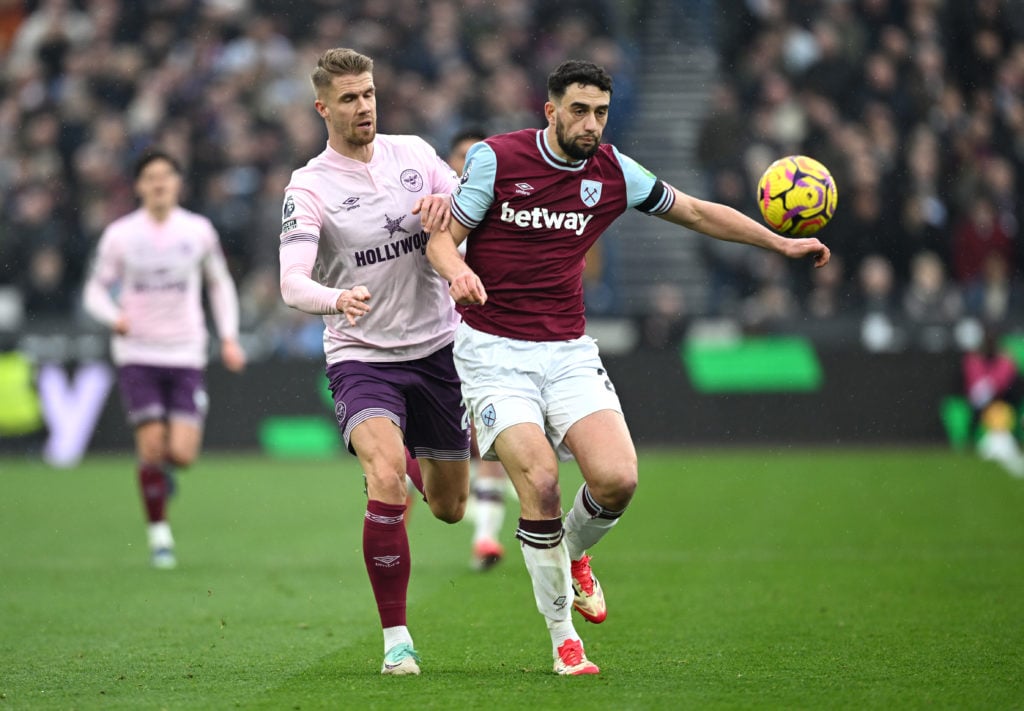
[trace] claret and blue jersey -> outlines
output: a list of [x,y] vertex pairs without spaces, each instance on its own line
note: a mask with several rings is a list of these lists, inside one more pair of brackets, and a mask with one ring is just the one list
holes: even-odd
[[529,129],[493,137],[475,145],[468,154],[464,174],[452,200],[452,216],[471,231],[467,240],[466,262],[481,279],[488,293],[487,304],[461,307],[463,321],[476,329],[505,337],[534,341],[569,340],[583,335],[585,327],[582,279],[586,252],[612,222],[630,207],[652,215],[663,214],[673,206],[674,192],[645,168],[607,143],[588,159],[569,163],[552,152],[543,130]]

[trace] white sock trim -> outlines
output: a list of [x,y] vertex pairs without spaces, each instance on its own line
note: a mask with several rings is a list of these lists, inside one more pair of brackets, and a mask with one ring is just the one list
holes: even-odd
[[412,646],[412,639],[407,626],[393,626],[395,627],[383,628],[384,648],[385,654],[395,646],[402,643],[406,643]]

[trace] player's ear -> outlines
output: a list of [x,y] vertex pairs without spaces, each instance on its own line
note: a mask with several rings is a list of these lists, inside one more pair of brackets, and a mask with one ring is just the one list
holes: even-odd
[[557,109],[556,105],[551,101],[547,101],[544,105],[544,110],[545,116],[549,125],[555,125],[555,116]]
[[327,118],[327,109],[324,103],[323,103],[319,98],[315,100],[314,105],[317,112],[322,118]]

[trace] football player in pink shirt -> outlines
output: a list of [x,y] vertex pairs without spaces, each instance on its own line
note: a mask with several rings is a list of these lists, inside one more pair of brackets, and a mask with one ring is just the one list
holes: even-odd
[[327,375],[334,398],[336,419],[346,445],[358,458],[365,477],[367,500],[363,532],[364,560],[377,605],[384,638],[383,675],[420,674],[419,658],[407,625],[406,602],[410,571],[409,541],[403,521],[406,509],[406,447],[420,461],[425,499],[436,517],[451,524],[462,519],[468,495],[469,424],[452,358],[452,345],[458,317],[446,282],[438,276],[425,256],[428,232],[445,226],[450,218],[449,195],[458,178],[429,145],[419,137],[376,134],[376,101],[372,60],[352,50],[339,48],[325,51],[312,75],[316,110],[326,123],[329,142],[323,152],[295,171],[284,195],[280,243],[281,289],[285,303],[304,312],[323,315]]
[[[500,459],[519,495],[521,514],[517,531],[539,612],[545,617],[551,638],[555,672],[564,675],[596,674],[599,667],[588,660],[570,614],[573,607],[589,622],[602,623],[608,615],[603,592],[591,569],[588,551],[616,524],[632,498],[638,479],[636,453],[615,390],[593,340],[585,334],[582,275],[587,250],[619,215],[630,207],[718,239],[754,245],[794,258],[811,257],[819,268],[829,261],[829,250],[817,238],[786,239],[727,206],[693,198],[673,188],[601,139],[608,117],[613,82],[607,72],[590,62],[570,60],[557,67],[548,78],[547,128],[518,131],[489,138],[470,149],[459,189],[453,194],[451,226],[432,235],[427,256],[445,279],[464,319],[456,334],[455,361],[483,457]],[[576,458],[585,481],[563,523],[557,459]],[[465,260],[457,250],[464,239],[468,244]]]
[[140,489],[148,522],[148,537],[152,564],[160,569],[175,567],[174,542],[167,516],[167,503],[174,489],[173,469],[190,466],[198,455],[207,408],[204,371],[207,363],[208,336],[201,297],[204,279],[221,343],[220,356],[227,369],[238,372],[245,366],[245,355],[238,343],[238,297],[220,246],[218,235],[208,219],[179,206],[182,183],[180,166],[172,156],[159,150],[146,151],[135,166],[135,189],[142,206],[110,224],[101,235],[90,275],[84,288],[84,305],[88,313],[112,330],[111,354],[118,371],[120,391],[130,425],[134,428]]

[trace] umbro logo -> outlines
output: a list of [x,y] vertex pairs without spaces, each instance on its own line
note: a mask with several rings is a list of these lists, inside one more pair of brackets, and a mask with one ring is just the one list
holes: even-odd
[[397,555],[387,555],[385,556],[377,556],[372,559],[378,562],[378,566],[388,568],[392,567],[397,564],[401,557]]
[[515,189],[516,187],[515,193],[521,195],[528,196],[532,194],[534,187],[528,183],[522,182],[514,185]]
[[348,197],[341,205],[347,210],[345,211],[350,211],[359,207],[359,197]]

